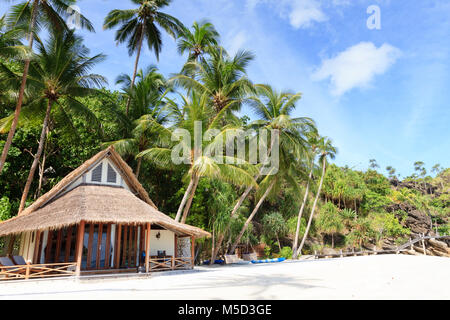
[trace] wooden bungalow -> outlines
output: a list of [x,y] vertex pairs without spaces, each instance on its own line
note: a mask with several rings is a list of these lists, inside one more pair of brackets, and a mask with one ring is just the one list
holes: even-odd
[[144,272],[192,268],[194,264],[194,244],[196,238],[209,237],[209,233],[201,229],[177,222],[159,211],[133,173],[131,169],[114,149],[111,147],[99,153],[72,172],[47,193],[38,199],[18,216],[0,224],[0,237],[9,237],[8,255],[11,255],[15,244],[19,247],[18,260],[26,261],[26,265],[14,262],[14,256],[10,257],[15,265],[0,265],[0,278],[28,278],[67,275],[83,275],[95,273]]

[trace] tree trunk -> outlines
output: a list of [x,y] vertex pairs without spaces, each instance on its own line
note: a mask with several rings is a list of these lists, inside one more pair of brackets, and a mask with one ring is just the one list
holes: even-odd
[[46,158],[46,149],[48,133],[49,131],[47,127],[46,134],[46,141],[44,146],[43,155],[43,159],[39,168],[39,182],[37,191],[36,195],[35,200],[39,198],[41,194],[41,192],[43,180],[45,168]]
[[320,182],[318,191],[317,192],[311,213],[306,230],[301,243],[297,251],[297,256],[300,254],[305,242],[309,232],[314,214],[315,209],[319,198],[322,187],[326,169],[326,159],[324,156],[323,163],[322,174]]
[[[130,90],[131,91],[132,90],[134,86],[137,73],[140,56],[141,55],[142,45],[144,37],[145,27],[145,23],[142,24],[142,29],[141,36],[139,40],[138,48],[137,53],[135,64],[134,71],[131,83]],[[131,101],[131,94],[128,98],[126,108],[126,114],[128,117]]]
[[25,206],[26,201],[36,169],[39,163],[40,158],[42,154],[43,149],[47,131],[48,123],[50,116],[52,105],[52,101],[49,100],[48,103],[46,114],[44,119],[43,126],[41,134],[37,153],[35,155],[24,190],[22,196],[18,212],[19,216],[23,210]]
[[280,242],[278,235],[276,235],[277,240],[279,248],[279,249],[280,254],[282,250]]
[[182,218],[181,223],[185,223],[191,207],[196,190],[197,189],[200,178],[199,177],[195,177],[194,186],[193,186],[191,194],[188,200],[184,209]]
[[175,221],[178,222],[180,221],[182,212],[185,205],[189,196],[190,196],[192,189],[194,185],[194,179],[195,178],[191,177],[190,182],[187,189],[186,190],[182,200],[178,209]]
[[241,239],[243,235],[247,229],[250,223],[253,219],[264,201],[269,194],[275,184],[276,180],[274,180],[267,189],[264,194],[259,201],[251,214],[245,223],[240,233],[232,246],[231,250],[230,248],[230,253],[234,253],[235,250]]
[[331,234],[332,240],[332,249],[334,249],[334,233]]
[[140,170],[142,162],[142,157],[141,157],[137,159],[139,160],[138,161],[136,170],[135,175],[138,180],[139,178]]
[[293,255],[293,259],[297,259],[297,252],[296,254],[298,243],[298,241],[301,224],[301,220],[306,203],[309,191],[310,182],[312,178],[314,160],[313,160],[311,165],[311,169],[308,180],[301,208],[298,215],[298,219],[297,223],[296,232],[292,249]]
[[[1,174],[5,164],[7,156],[13,140],[19,119],[23,102],[27,79],[30,63],[30,59],[26,59],[25,61],[21,84],[19,92],[18,100],[16,106],[14,118],[10,129],[8,135],[6,142],[4,146],[0,160],[0,174]],[[32,11],[32,17],[30,25],[29,34],[29,47],[30,51],[32,50],[34,38],[33,33],[35,26],[37,12],[37,8],[38,0],[35,0],[33,4]]]

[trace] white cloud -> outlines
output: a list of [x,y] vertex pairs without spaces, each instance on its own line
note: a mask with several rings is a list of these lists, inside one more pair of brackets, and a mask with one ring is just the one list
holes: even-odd
[[332,58],[322,61],[322,65],[316,71],[313,75],[313,80],[325,80],[330,79],[333,88],[332,93],[338,96],[354,88],[364,88],[370,85],[375,76],[385,73],[396,61],[400,55],[400,50],[388,44],[384,44],[378,48],[372,42],[363,42],[351,47]]
[[289,1],[291,6],[289,16],[290,23],[293,27],[297,29],[302,28],[307,28],[311,26],[315,22],[322,22],[327,20],[325,13],[321,9],[320,3],[314,0],[296,0],[294,1]]
[[297,29],[304,28],[308,28],[312,26],[314,22],[323,22],[327,20],[327,17],[322,9],[321,1],[317,0],[247,0],[246,3],[248,9],[253,9],[260,4],[270,4],[274,6],[282,18],[289,20],[291,26]]

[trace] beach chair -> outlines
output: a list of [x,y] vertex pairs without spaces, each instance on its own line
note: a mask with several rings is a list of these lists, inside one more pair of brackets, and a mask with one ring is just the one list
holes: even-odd
[[20,266],[27,265],[27,263],[23,257],[21,256],[13,256],[13,259],[12,257],[13,262],[17,265],[22,265]]
[[19,277],[25,274],[26,270],[17,266],[9,257],[0,257],[0,267],[6,267],[0,269],[0,275],[4,278],[9,278],[12,276]]

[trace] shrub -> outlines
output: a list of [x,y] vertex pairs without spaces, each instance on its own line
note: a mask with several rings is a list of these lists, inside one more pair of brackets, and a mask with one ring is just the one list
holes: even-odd
[[280,257],[283,257],[287,259],[291,259],[292,257],[292,253],[293,255],[292,249],[289,247],[283,247],[280,253]]

